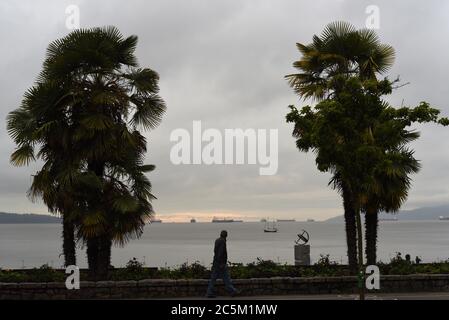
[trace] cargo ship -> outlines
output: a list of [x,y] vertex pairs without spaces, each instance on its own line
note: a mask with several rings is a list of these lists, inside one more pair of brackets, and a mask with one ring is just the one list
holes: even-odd
[[398,218],[394,217],[395,218],[382,218],[378,220],[380,221],[398,221]]
[[297,220],[293,219],[278,219],[277,222],[294,222]]
[[236,222],[232,219],[224,218],[217,218],[215,217],[212,219],[212,223],[229,223]]
[[449,220],[449,217],[440,216],[439,219],[440,220]]

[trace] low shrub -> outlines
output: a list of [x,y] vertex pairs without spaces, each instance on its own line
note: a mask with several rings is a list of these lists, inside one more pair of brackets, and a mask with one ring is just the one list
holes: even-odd
[[210,277],[210,270],[204,266],[198,261],[195,261],[193,264],[184,263],[177,267],[171,268],[162,268],[158,270],[157,274],[160,275],[160,278],[181,279],[204,279]]
[[63,270],[57,270],[52,268],[46,264],[45,264],[40,267],[28,270],[0,270],[0,282],[46,282],[65,281],[66,276]]
[[[254,262],[245,265],[241,263],[229,263],[229,268],[232,278],[239,279],[281,277],[308,277],[331,276],[345,276],[350,274],[347,266],[338,264],[330,260],[329,255],[321,255],[317,262],[310,266],[296,266],[277,263],[270,260],[264,260],[259,258]],[[152,279],[209,279],[211,270],[197,261],[191,264],[185,263],[177,267],[165,268],[148,268],[134,257],[122,268],[110,269],[109,279],[114,281]],[[382,275],[432,274],[449,274],[449,261],[424,264],[413,261],[408,257],[404,259],[401,253],[397,253],[389,263],[378,263]],[[64,282],[67,276],[63,270],[56,270],[44,264],[39,268],[24,270],[0,270],[0,282]],[[88,280],[87,270],[81,270],[81,280]]]
[[155,273],[157,272],[157,268],[145,268],[143,263],[139,261],[135,258],[129,260],[126,264],[125,268],[119,268],[110,270],[110,279],[115,281],[126,280],[139,280],[149,278],[153,278]]

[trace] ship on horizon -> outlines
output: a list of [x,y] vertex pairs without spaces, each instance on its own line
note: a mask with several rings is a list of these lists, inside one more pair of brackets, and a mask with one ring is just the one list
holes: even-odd
[[226,218],[221,218],[213,217],[212,222],[213,223],[228,223],[239,222],[243,222],[243,220],[237,220]]
[[264,232],[267,233],[274,233],[278,232],[278,227],[277,229],[275,221],[270,221],[266,220],[265,223]]
[[296,222],[296,220],[294,219],[278,219],[275,221],[280,222]]
[[398,218],[394,217],[392,218],[382,218],[378,220],[380,221],[398,221]]
[[445,216],[447,217],[443,216],[441,216],[440,215],[439,220],[449,220],[449,217]]

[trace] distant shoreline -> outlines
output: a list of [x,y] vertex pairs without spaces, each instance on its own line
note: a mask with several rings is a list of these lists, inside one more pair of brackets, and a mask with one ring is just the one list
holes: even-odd
[[0,212],[0,224],[54,224],[62,222],[61,218],[54,216],[49,215],[33,214],[26,214],[6,213]]
[[[395,223],[402,221],[441,221],[438,217],[449,217],[449,204],[445,205],[434,206],[428,207],[424,207],[411,210],[402,210],[395,214],[380,213],[378,217],[382,220],[390,220],[397,217],[397,221],[391,221]],[[46,214],[38,214],[28,213],[24,214],[18,213],[8,213],[0,212],[0,224],[54,224],[61,223],[62,219],[59,217]],[[287,223],[344,223],[344,218],[342,214],[325,220],[305,221],[290,221]],[[191,220],[181,221],[165,221],[162,216],[161,224],[182,223],[190,224]],[[240,223],[257,223],[257,220],[242,221],[238,220],[229,224]],[[195,220],[196,223],[213,223],[209,221],[199,221]],[[386,223],[390,221],[382,221]]]

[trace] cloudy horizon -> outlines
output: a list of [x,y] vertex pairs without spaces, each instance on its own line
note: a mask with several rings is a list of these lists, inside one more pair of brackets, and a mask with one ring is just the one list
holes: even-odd
[[[157,199],[153,203],[159,219],[183,222],[193,217],[200,221],[208,221],[214,216],[249,219],[272,218],[305,220],[310,218],[321,220],[342,214],[341,200],[338,194],[327,186],[330,175],[318,172],[314,162],[314,155],[299,152],[291,135],[292,125],[285,122],[288,104],[304,105],[285,82],[284,75],[294,72],[292,63],[300,57],[295,42],[307,43],[329,23],[338,20],[347,21],[362,29],[368,16],[365,11],[368,5],[377,5],[380,10],[380,28],[378,32],[382,42],[392,45],[396,51],[395,66],[386,74],[392,79],[400,76],[402,82],[409,84],[395,91],[387,100],[394,106],[415,106],[424,101],[441,110],[443,116],[449,116],[447,73],[449,69],[449,2],[443,0],[395,2],[391,1],[320,0],[312,1],[213,1],[150,1],[87,1],[7,1],[0,2],[0,31],[4,44],[0,64],[3,75],[0,88],[0,212],[48,213],[42,202],[32,203],[26,196],[32,174],[38,170],[39,162],[20,169],[9,164],[9,157],[15,146],[6,131],[6,115],[19,106],[25,91],[32,86],[41,68],[48,43],[71,32],[66,27],[66,6],[73,4],[79,7],[81,28],[115,25],[125,37],[134,34],[140,37],[136,53],[141,67],[149,67],[160,74],[161,96],[167,104],[167,111],[160,126],[144,135],[148,138],[147,162],[156,165],[156,170],[149,175]],[[170,160],[170,132],[181,127],[192,132],[192,124],[199,119],[204,128],[229,129],[279,129],[279,161],[277,175],[259,176],[259,165],[173,165]],[[417,126],[422,138],[412,144],[423,169],[413,177],[413,185],[405,209],[449,203],[449,146],[449,129],[432,125]]]

